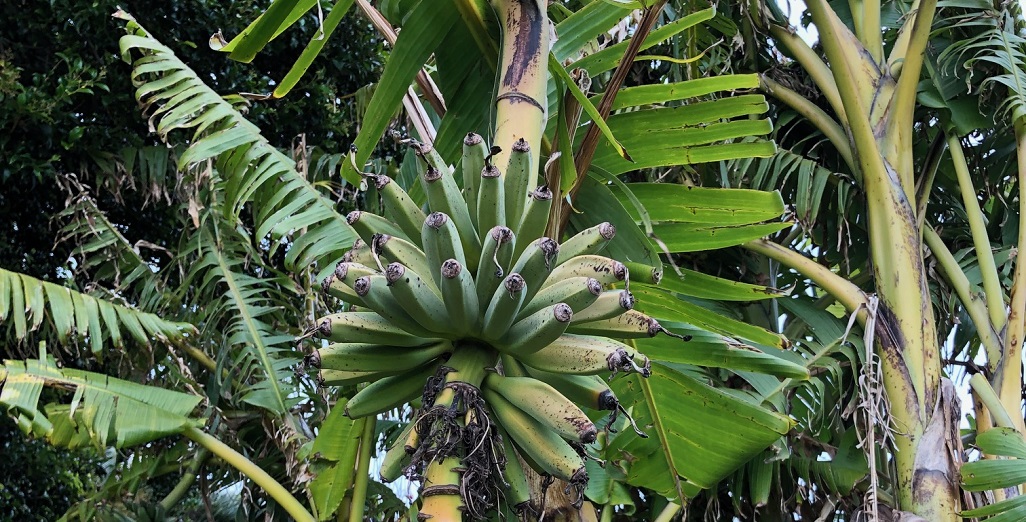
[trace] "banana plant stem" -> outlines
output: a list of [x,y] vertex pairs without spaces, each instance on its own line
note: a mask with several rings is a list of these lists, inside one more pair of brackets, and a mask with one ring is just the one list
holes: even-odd
[[891,103],[886,132],[892,138],[899,138],[902,144],[898,149],[907,151],[907,165],[894,165],[899,169],[912,166],[912,133],[917,91],[926,49],[930,39],[932,22],[937,8],[937,0],[917,0],[918,6],[913,15],[914,21],[902,27],[902,37],[907,31],[910,35],[902,57],[891,57],[896,61],[901,58],[900,74],[897,79],[897,84]]
[[349,521],[363,521],[369,480],[369,465],[375,444],[376,417],[368,417],[365,422],[360,440],[359,459],[352,494],[352,503],[350,508]]
[[669,502],[655,519],[653,519],[653,522],[670,522],[673,518],[681,509],[681,505],[677,504],[673,502]]
[[[989,411],[994,422],[997,426],[1015,428],[1009,413],[1004,408],[999,397],[985,377],[981,374],[977,373],[970,378],[969,383],[975,395],[985,406]],[[979,427],[981,431],[986,429],[986,427]]]
[[1000,331],[1004,326],[1006,319],[1003,295],[984,218],[963,151],[961,140],[956,136],[948,135],[948,145],[954,166],[960,191],[967,216],[980,269],[984,292],[991,323],[994,329]]
[[314,522],[315,518],[291,493],[265,471],[247,458],[220,440],[193,426],[189,426],[183,431],[183,435],[192,440],[242,473],[260,487],[294,519],[301,522]]
[[[993,377],[999,395],[1007,410],[1018,412],[1021,399],[1022,367],[1021,361],[1024,332],[1026,328],[1026,265],[1026,189],[1026,121],[1020,119],[1014,123],[1017,148],[1019,215],[1017,244],[1018,254],[1009,293],[1009,309],[1004,334],[1004,352],[1003,357]],[[1026,422],[1021,422],[1016,425],[1022,432],[1026,433]],[[1015,419],[1020,422],[1024,419],[1018,414]]]
[[770,241],[760,239],[744,243],[742,247],[775,260],[807,277],[836,299],[850,313],[857,313],[860,323],[864,325],[867,318],[866,307],[868,299],[861,289],[846,279],[799,253]]
[[843,128],[824,111],[807,99],[796,92],[774,81],[764,74],[760,74],[760,80],[761,88],[772,96],[783,102],[806,118],[829,139],[852,171],[856,171],[856,165],[853,158],[851,148]]
[[987,367],[993,372],[1001,358],[1001,347],[1000,340],[987,316],[987,307],[973,293],[970,282],[953,256],[935,230],[931,226],[926,226],[923,233],[925,241],[931,252],[937,260],[940,271],[958,297],[976,327],[979,336],[987,354]]
[[930,148],[924,160],[920,175],[916,180],[917,198],[916,214],[920,231],[924,230],[925,214],[932,188],[941,159],[947,148],[947,143],[943,133],[938,133],[931,144]]
[[771,23],[769,30],[774,40],[785,46],[809,75],[825,97],[840,121],[846,121],[846,113],[835,81],[831,71],[820,57],[804,40],[797,36],[791,28],[785,28]]
[[196,453],[192,460],[179,481],[170,493],[158,503],[166,511],[170,511],[174,506],[178,504],[195,482],[200,469],[210,456],[210,452],[201,447]]

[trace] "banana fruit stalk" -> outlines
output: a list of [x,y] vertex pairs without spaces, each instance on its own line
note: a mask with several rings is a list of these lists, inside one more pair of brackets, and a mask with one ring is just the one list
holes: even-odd
[[[600,254],[617,232],[612,224],[602,223],[582,231],[563,242],[543,236],[554,194],[539,182],[533,143],[527,138],[512,141],[509,161],[498,157],[499,147],[488,147],[480,136],[471,133],[465,140],[460,169],[465,185],[461,192],[451,167],[427,144],[413,143],[428,205],[425,212],[388,176],[369,176],[381,200],[384,216],[356,210],[346,218],[360,238],[322,285],[324,292],[349,306],[348,311],[322,317],[315,332],[328,341],[308,356],[309,365],[319,369],[322,384],[348,387],[367,382],[347,403],[345,414],[355,419],[391,410],[420,398],[422,405],[401,441],[387,451],[381,473],[385,481],[404,475],[423,484],[421,513],[438,519],[485,518],[506,499],[520,514],[532,510],[520,462],[526,463],[539,473],[568,481],[581,501],[587,482],[584,445],[596,441],[597,429],[583,409],[610,411],[610,422],[624,410],[603,377],[626,371],[650,375],[650,360],[631,346],[616,340],[673,334],[646,315],[634,310],[635,298],[625,287],[628,280],[657,278],[659,272],[644,266],[631,267]],[[527,103],[508,89],[506,102]],[[524,10],[507,17],[535,16]],[[533,0],[515,3],[526,9]]]

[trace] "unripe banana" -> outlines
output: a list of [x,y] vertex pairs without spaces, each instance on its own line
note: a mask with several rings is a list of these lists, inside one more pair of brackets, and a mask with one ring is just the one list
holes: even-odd
[[574,324],[584,323],[592,321],[599,321],[615,317],[633,309],[635,303],[635,299],[632,293],[626,290],[613,290],[602,293],[594,303],[583,310],[575,314],[573,321]]
[[[478,198],[476,204],[476,214],[479,231],[486,235],[494,226],[506,225],[507,219],[505,208],[503,179],[498,168],[487,163],[480,173],[478,181]],[[487,242],[486,236],[482,242]]]
[[454,333],[458,335],[464,335],[476,330],[480,315],[480,305],[477,294],[477,290],[469,271],[453,258],[443,262],[440,272],[442,277],[441,284],[442,299]]
[[410,315],[393,295],[389,288],[386,276],[379,274],[360,277],[354,282],[354,289],[365,305],[369,307],[382,317],[411,334],[426,337],[437,337],[427,329],[423,327]]
[[318,373],[318,386],[350,386],[369,381],[375,381],[382,378],[393,375],[397,372],[391,371],[379,371],[373,372],[351,371],[327,369],[321,369]]
[[551,344],[533,353],[518,354],[517,358],[527,366],[549,372],[582,375],[600,374],[608,371],[614,374],[620,371],[628,372],[635,371],[646,377],[651,373],[649,360],[628,345],[606,338],[565,334]]
[[[530,147],[525,139],[521,138],[513,143],[504,183],[505,201],[505,207],[507,223],[518,226],[523,215],[528,194],[534,187],[536,173],[531,172],[531,152]],[[522,237],[517,231],[518,236]]]
[[567,331],[570,333],[608,337],[616,339],[624,339],[647,338],[662,333],[685,340],[690,340],[690,336],[676,334],[667,330],[655,319],[637,310],[629,310],[615,317],[608,319],[577,324],[571,324]]
[[527,367],[525,366],[513,357],[507,354],[500,354],[500,358],[502,374],[506,376],[517,377],[525,377],[529,376]]
[[424,213],[420,208],[404,190],[388,176],[382,175],[376,175],[371,178],[375,184],[384,204],[386,216],[403,230],[407,238],[417,238],[425,217]]
[[563,439],[536,419],[518,408],[497,393],[487,388],[482,388],[482,394],[498,421],[511,437],[520,451],[533,465],[537,466],[536,471],[576,484],[587,483],[587,475],[582,457]]
[[555,262],[558,254],[559,246],[555,240],[544,236],[533,241],[521,254],[509,271],[520,273],[528,284],[525,300],[530,301],[533,297],[543,287],[542,283],[546,281],[550,274],[556,266]]
[[425,346],[409,347],[354,343],[337,343],[318,349],[322,369],[337,370],[353,372],[406,372],[426,364],[444,354],[452,351],[452,345],[448,342],[438,342]]
[[427,380],[435,374],[439,361],[433,361],[412,370],[376,380],[358,392],[345,404],[345,415],[353,419],[369,416],[388,411],[401,406],[422,395]]
[[[443,262],[448,259],[456,259],[462,265],[466,265],[466,258],[456,226],[448,216],[441,212],[432,212],[425,221],[421,236],[423,246],[429,264],[433,269],[430,275],[436,287],[441,288],[441,281],[440,268]],[[421,274],[428,277],[428,274]]]
[[587,444],[595,441],[597,433],[595,425],[580,408],[550,385],[531,377],[506,377],[493,373],[487,375],[483,386],[496,392],[513,405],[525,412],[565,439]]
[[624,263],[629,273],[629,280],[645,284],[658,285],[663,276],[663,270],[661,266],[654,267],[648,264],[633,262]]
[[[376,234],[371,245],[374,252],[379,256],[383,254],[389,262],[399,262],[419,274],[430,274],[433,270],[427,259],[426,254],[416,245],[404,239],[384,234]],[[381,270],[384,271],[385,260],[380,262]]]
[[606,257],[594,255],[582,255],[570,259],[554,268],[548,278],[542,286],[546,287],[567,278],[580,276],[594,278],[604,285],[614,284],[626,280],[628,276],[627,268],[621,263]]
[[379,472],[379,476],[383,482],[389,483],[404,475],[405,468],[410,464],[413,451],[408,450],[405,443],[410,433],[415,431],[416,422],[410,422],[399,435],[391,446],[387,450],[382,460]]
[[[464,250],[469,255],[475,255],[480,251],[481,245],[477,232],[462,195],[451,173],[446,166],[444,171],[429,162],[421,177],[431,210],[443,212],[452,219],[458,230]],[[422,144],[418,147],[414,146],[420,156],[424,157],[426,146],[429,152],[433,152],[433,148]],[[428,152],[427,160],[432,156]]]
[[341,281],[336,278],[334,274],[330,274],[321,282],[322,292],[348,303],[362,303],[362,301],[352,289]]
[[[467,204],[470,216],[477,216],[478,180],[481,172],[485,165],[485,157],[489,155],[488,148],[479,134],[469,132],[463,142],[463,154],[461,162],[462,179],[464,186],[464,198]],[[478,221],[478,229],[482,228]]]
[[596,410],[616,410],[619,405],[619,401],[604,379],[597,375],[573,375],[547,372],[528,367],[528,373],[533,377],[550,385],[568,399],[579,405]]
[[480,258],[474,278],[479,302],[486,306],[506,275],[511,261],[515,240],[512,230],[504,226],[498,226],[491,229],[485,239]]
[[347,222],[365,242],[370,242],[376,233],[383,233],[408,239],[405,233],[396,225],[384,217],[371,213],[357,210],[349,213],[346,217]]
[[369,243],[364,242],[362,239],[356,239],[351,249],[344,254],[342,261],[347,262],[356,263],[371,267],[378,267],[378,261],[371,248]]
[[506,334],[498,341],[493,344],[500,352],[512,354],[515,356],[536,351],[546,346],[560,337],[567,329],[574,314],[571,308],[563,302],[544,308],[517,322],[511,326]]
[[332,342],[341,343],[366,343],[407,347],[419,346],[432,341],[413,335],[374,312],[368,311],[359,312],[346,312],[328,315],[318,320],[318,333]]
[[615,226],[608,222],[604,222],[584,230],[561,243],[557,264],[562,264],[575,257],[583,255],[590,255],[597,254],[602,251],[609,242],[615,237],[616,231]]
[[567,304],[575,313],[584,309],[591,305],[602,294],[602,285],[596,279],[588,277],[571,277],[548,286],[539,291],[529,302],[525,304],[520,313],[520,319],[541,309],[561,302]]
[[353,288],[353,284],[357,278],[376,273],[374,269],[357,263],[340,262],[336,266],[334,273],[330,274],[322,281],[322,290],[326,293],[348,303],[357,304],[363,304],[363,300],[359,297]]
[[484,317],[482,329],[482,337],[487,340],[497,341],[508,331],[511,325],[524,301],[526,288],[526,284],[523,277],[519,274],[514,272],[504,279],[502,287],[497,290],[490,301]]
[[523,466],[509,434],[501,426],[497,425],[502,438],[504,454],[506,461],[506,465],[503,469],[503,478],[506,482],[507,488],[503,494],[516,515],[523,516],[530,508],[530,485],[524,472]]
[[441,297],[433,287],[419,275],[398,263],[391,263],[386,269],[385,278],[392,295],[398,304],[417,324],[425,329],[441,334],[453,333],[453,329],[444,304]]
[[414,141],[410,144],[418,157],[424,162],[427,167],[438,171],[444,175],[451,178],[453,174],[453,170],[449,164],[445,161],[433,146],[429,143],[423,143]]
[[531,192],[528,196],[523,214],[518,226],[515,232],[518,237],[525,238],[542,237],[545,233],[553,198],[553,193],[546,185],[542,185]]

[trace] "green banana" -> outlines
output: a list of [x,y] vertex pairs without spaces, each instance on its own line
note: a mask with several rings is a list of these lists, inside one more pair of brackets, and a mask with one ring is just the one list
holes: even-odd
[[553,284],[542,289],[522,308],[518,318],[522,318],[548,306],[561,302],[567,304],[575,313],[588,307],[597,299],[602,292],[602,285],[596,279],[588,277],[571,277]]
[[345,415],[353,419],[374,415],[400,407],[423,394],[424,387],[427,380],[435,374],[438,366],[438,361],[432,361],[415,369],[377,380],[360,390],[345,404]]
[[521,274],[524,278],[528,285],[525,295],[525,300],[530,301],[538,292],[555,267],[559,246],[555,240],[545,237],[541,237],[531,243],[519,256],[509,271]]
[[438,289],[441,285],[441,277],[439,269],[444,261],[448,259],[455,259],[466,266],[466,258],[456,226],[448,216],[441,212],[432,212],[425,220],[421,235],[422,242],[428,263],[433,269],[430,275]]
[[533,465],[537,466],[536,471],[576,484],[587,483],[587,474],[582,457],[564,440],[556,433],[530,415],[515,406],[498,393],[488,388],[482,388],[482,394],[498,421],[511,437],[520,451]]
[[626,290],[613,290],[602,293],[595,301],[595,302],[583,310],[575,314],[573,320],[573,324],[577,324],[608,319],[615,317],[628,311],[633,309],[635,303],[635,299],[632,293]]
[[476,287],[470,273],[456,259],[449,259],[442,263],[440,272],[442,277],[441,286],[442,299],[450,323],[456,335],[465,335],[476,329],[480,314],[480,304],[478,300]]
[[629,273],[629,280],[645,284],[658,285],[663,276],[663,270],[661,266],[654,267],[648,264],[633,262],[624,263]]
[[429,143],[425,143],[412,141],[411,146],[419,157],[421,158],[428,167],[436,170],[449,177],[453,176],[453,170],[449,164],[445,161],[433,146]]
[[507,332],[524,301],[525,297],[526,283],[521,275],[515,272],[510,274],[504,279],[502,287],[496,291],[489,302],[484,318],[481,334],[485,340],[497,341]]
[[369,244],[358,238],[354,242],[352,248],[343,255],[342,262],[356,263],[372,267],[379,266],[378,260],[371,248]]
[[474,279],[477,289],[478,301],[483,304],[489,303],[496,290],[503,280],[509,267],[516,238],[511,229],[504,226],[498,226],[492,228],[486,236]]
[[359,304],[363,304],[363,300],[356,293],[352,286],[356,278],[377,273],[372,268],[356,263],[339,262],[336,266],[335,271],[322,281],[322,290],[326,293],[348,303]]
[[505,207],[507,223],[518,225],[524,213],[528,193],[533,189],[536,182],[534,178],[536,173],[531,172],[531,151],[528,142],[521,138],[513,144],[504,181]]
[[360,277],[354,283],[353,288],[364,304],[373,310],[379,315],[412,335],[431,337],[435,336],[427,329],[421,326],[403,307],[389,289],[387,277],[378,273],[373,275]]
[[517,377],[524,377],[528,376],[528,371],[525,366],[513,357],[507,354],[500,354],[500,358],[502,374],[506,376]]
[[[485,157],[489,155],[488,149],[480,135],[470,132],[466,136],[463,142],[463,153],[461,163],[462,178],[464,186],[464,198],[468,206],[468,211],[471,216],[477,216],[478,180],[481,172],[485,165]],[[480,221],[478,225],[480,231]]]
[[353,372],[406,372],[422,366],[444,354],[452,351],[453,347],[450,342],[436,342],[427,346],[410,347],[354,343],[337,343],[318,349],[321,369],[338,370]]
[[518,237],[527,238],[543,236],[545,233],[553,198],[553,193],[546,185],[542,185],[534,190],[528,195],[524,212],[515,232]]
[[565,334],[551,344],[535,352],[518,354],[517,358],[527,366],[549,372],[581,375],[600,374],[609,371],[614,375],[620,371],[628,372],[635,371],[647,378],[651,373],[649,360],[630,346],[614,340],[605,338],[570,334]]
[[685,340],[690,340],[690,336],[676,334],[667,330],[655,319],[637,310],[630,310],[614,317],[603,320],[575,324],[571,324],[567,331],[570,333],[599,336],[621,339],[647,338],[663,333]]
[[597,410],[616,410],[619,405],[619,401],[604,379],[597,375],[572,375],[542,371],[534,368],[528,368],[528,373],[533,377],[550,385],[571,401],[585,407]]
[[332,342],[341,343],[367,343],[408,347],[420,346],[431,341],[422,337],[413,335],[374,312],[368,311],[346,312],[328,315],[318,320],[318,333]]
[[595,441],[597,434],[596,426],[579,407],[550,385],[531,377],[507,377],[492,373],[484,379],[484,387],[496,392],[513,405],[528,414],[565,439],[587,444]]
[[397,372],[387,371],[373,371],[369,372],[326,369],[320,369],[318,375],[318,384],[321,386],[350,386],[365,382],[378,380],[395,374]]
[[374,175],[372,179],[382,199],[385,209],[385,214],[404,231],[407,238],[417,238],[425,217],[424,213],[412,199],[407,192],[389,177],[384,175]]
[[413,451],[407,448],[406,441],[411,433],[415,433],[415,429],[416,421],[408,423],[406,427],[398,436],[393,443],[387,450],[382,460],[379,472],[379,476],[383,482],[389,483],[404,475],[406,467],[410,464]]
[[[431,210],[443,212],[451,218],[456,226],[465,252],[475,254],[479,252],[481,245],[474,224],[462,195],[450,171],[441,169],[429,163],[426,169],[422,174],[421,179]],[[433,149],[428,146],[423,145],[419,148],[415,147],[419,155],[424,156],[423,148],[427,146],[431,152]]]
[[571,308],[563,302],[544,308],[513,324],[502,338],[493,344],[501,353],[508,353],[516,356],[520,354],[534,352],[546,346],[560,337],[567,329],[574,314]]
[[503,469],[503,477],[508,489],[503,493],[508,503],[512,508],[515,514],[522,517],[530,508],[530,485],[525,474],[522,464],[510,436],[501,426],[497,425],[503,444],[503,448],[506,465]]
[[365,242],[370,242],[376,233],[383,233],[400,237],[407,239],[407,235],[396,225],[384,217],[368,212],[356,210],[349,213],[346,217],[347,222]]
[[567,278],[580,276],[594,278],[604,285],[610,285],[627,280],[628,274],[626,266],[615,260],[605,257],[594,255],[580,255],[572,258],[554,268],[542,286],[544,288]]
[[[487,162],[485,167],[481,170],[478,181],[478,189],[476,205],[476,215],[479,231],[483,234],[488,233],[495,226],[505,225],[507,221],[505,208],[503,180],[499,169]],[[487,242],[486,236],[482,242]]]
[[[385,234],[375,234],[371,244],[373,252],[378,255],[384,254],[388,260],[402,263],[418,274],[430,274],[433,270],[427,259],[426,254],[416,245],[405,239]],[[381,266],[381,272],[384,268],[380,263],[374,266]]]
[[442,334],[448,334],[454,332],[441,297],[433,287],[419,275],[398,263],[390,263],[386,269],[385,278],[392,296],[397,303],[417,324],[425,329]]
[[608,222],[604,222],[584,230],[564,241],[561,245],[559,255],[557,259],[557,264],[562,264],[575,257],[582,255],[590,255],[597,254],[602,251],[609,241],[615,237],[616,231],[615,226]]

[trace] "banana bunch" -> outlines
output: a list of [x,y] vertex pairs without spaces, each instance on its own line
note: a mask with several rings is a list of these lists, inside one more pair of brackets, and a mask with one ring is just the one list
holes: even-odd
[[[596,440],[596,427],[582,408],[623,411],[601,374],[636,372],[648,377],[650,360],[619,340],[668,333],[655,320],[633,309],[635,300],[628,288],[628,269],[624,264],[599,254],[616,233],[609,222],[584,230],[561,243],[544,236],[554,195],[531,170],[532,152],[522,139],[513,144],[505,173],[490,161],[500,148],[488,148],[478,134],[466,136],[458,174],[428,145],[415,143],[420,181],[428,200],[426,213],[396,182],[383,175],[366,175],[381,199],[384,216],[355,210],[346,219],[360,238],[323,284],[324,291],[348,304],[347,310],[318,319],[318,334],[331,342],[309,356],[325,386],[369,382],[348,401],[346,414],[354,418],[378,414],[420,398],[424,408],[387,456],[381,473],[386,481],[404,473],[425,480],[424,502],[455,494],[471,517],[481,515],[501,498],[523,510],[529,501],[520,463],[513,452],[540,473],[568,481],[580,494],[587,482],[584,446]],[[431,464],[459,459],[459,489],[431,489],[431,483],[453,481],[429,470]],[[488,475],[502,492],[468,492],[468,484]]]

